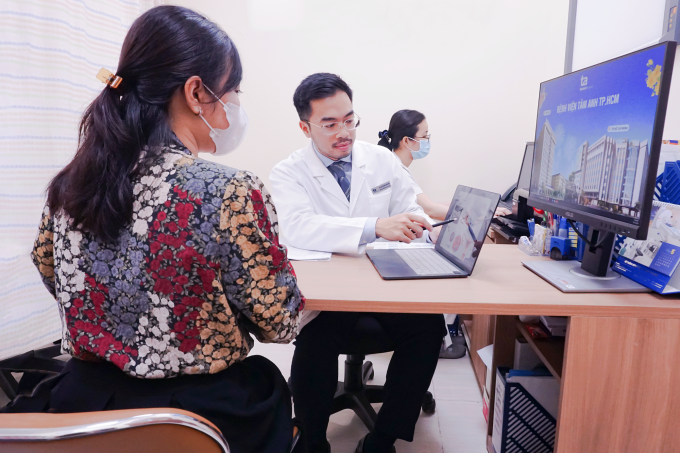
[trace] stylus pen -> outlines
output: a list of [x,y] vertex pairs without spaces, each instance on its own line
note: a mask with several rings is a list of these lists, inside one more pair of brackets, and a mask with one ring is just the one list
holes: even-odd
[[457,218],[454,218],[433,224],[432,225],[433,228],[444,225],[455,221],[459,219]]
[[476,236],[473,231],[470,225],[468,223],[468,229],[471,236],[474,242],[477,242],[477,240]]

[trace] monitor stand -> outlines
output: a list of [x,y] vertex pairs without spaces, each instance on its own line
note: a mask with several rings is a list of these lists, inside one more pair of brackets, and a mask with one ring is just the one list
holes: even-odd
[[526,225],[527,220],[534,218],[534,212],[533,207],[529,206],[528,203],[527,198],[521,195],[517,195],[517,199],[513,198],[512,203],[512,213],[509,217],[522,223]]
[[575,261],[526,261],[521,263],[527,268],[563,292],[586,293],[622,293],[649,292],[649,289],[611,270],[610,266],[615,234],[589,229],[588,239],[591,244],[597,244],[604,235],[608,235],[599,247],[590,246],[586,245],[582,263]]

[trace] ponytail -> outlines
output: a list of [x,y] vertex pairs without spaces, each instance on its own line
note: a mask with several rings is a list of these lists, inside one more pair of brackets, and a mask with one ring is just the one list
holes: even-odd
[[[117,89],[107,85],[84,112],[79,129],[78,149],[72,161],[53,178],[48,187],[47,203],[52,214],[62,210],[72,219],[73,227],[87,231],[106,241],[114,241],[123,227],[132,221],[134,196],[133,183],[146,169],[148,163],[155,159],[174,138],[168,115],[168,107],[174,93],[183,87],[187,79],[196,75],[220,97],[238,86],[243,75],[238,52],[227,34],[211,21],[187,8],[167,5],[151,9],[137,19],[130,28],[123,44],[117,74],[122,80]],[[225,75],[227,80],[220,84]]]
[[419,126],[426,118],[422,113],[414,110],[400,110],[393,115],[389,124],[389,129],[378,133],[380,140],[377,145],[383,146],[393,151],[399,148],[401,140],[405,137],[413,138],[416,134]]
[[380,131],[378,135],[380,139],[378,143],[378,145],[385,147],[392,151],[391,145],[390,143],[389,130],[385,130],[381,132]]

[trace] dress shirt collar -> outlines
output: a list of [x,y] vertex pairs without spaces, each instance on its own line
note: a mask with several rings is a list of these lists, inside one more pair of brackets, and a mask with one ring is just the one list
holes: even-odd
[[[325,167],[327,167],[334,163],[335,161],[325,156],[318,151],[313,141],[312,140],[312,145],[315,152]],[[342,161],[352,163],[352,153],[349,154],[349,155],[339,160]]]

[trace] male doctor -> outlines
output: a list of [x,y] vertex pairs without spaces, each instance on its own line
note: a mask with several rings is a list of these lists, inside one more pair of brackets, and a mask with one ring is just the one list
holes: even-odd
[[[299,127],[310,140],[309,144],[275,166],[270,176],[284,244],[304,249],[346,253],[363,253],[366,244],[379,238],[407,242],[420,238],[431,229],[398,160],[386,148],[355,140],[360,120],[353,108],[351,88],[335,74],[317,73],[305,78],[295,91],[293,100],[300,119]],[[436,368],[440,347],[445,331],[442,315],[334,312],[306,312],[302,319],[291,370],[291,381],[296,415],[303,425],[302,445],[309,453],[330,452],[326,433],[337,383],[339,354],[359,354],[394,351],[387,374],[383,403],[373,431],[359,442],[356,452],[392,452],[397,438],[411,441],[424,397]],[[367,339],[361,328],[368,323],[378,324],[389,340],[389,347],[379,351]],[[353,284],[337,274],[337,285]]]

